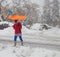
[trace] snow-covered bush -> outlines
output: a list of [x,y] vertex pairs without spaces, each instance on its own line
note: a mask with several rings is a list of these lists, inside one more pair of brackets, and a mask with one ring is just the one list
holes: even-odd
[[37,30],[41,30],[45,29],[46,30],[51,28],[52,27],[46,24],[34,23],[36,24],[33,24],[30,28],[30,29]]

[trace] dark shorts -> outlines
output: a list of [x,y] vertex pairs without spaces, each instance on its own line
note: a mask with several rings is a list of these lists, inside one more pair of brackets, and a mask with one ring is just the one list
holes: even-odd
[[17,39],[18,36],[20,40],[23,41],[22,36],[23,35],[15,35],[14,37],[14,41],[18,40]]

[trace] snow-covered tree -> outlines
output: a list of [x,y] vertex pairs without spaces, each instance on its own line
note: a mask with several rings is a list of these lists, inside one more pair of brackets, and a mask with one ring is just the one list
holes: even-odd
[[28,17],[26,22],[28,23],[32,23],[30,24],[38,22],[38,20],[39,14],[37,10],[38,6],[37,4],[33,4],[29,5],[31,4],[27,4],[25,5],[26,11],[26,16]]
[[60,20],[59,22],[59,1],[57,0],[51,0],[53,1],[49,0],[45,0],[45,3],[43,9],[44,10],[43,13],[42,18],[43,16],[43,22],[48,24],[51,25],[55,26],[59,24]]
[[[31,2],[32,1],[26,0],[4,0],[1,2],[2,8],[3,6],[2,12],[2,16],[3,14],[4,19],[7,19],[4,17],[8,17],[6,16],[13,14],[17,14],[26,15],[27,17],[26,23],[28,24],[29,22],[30,24],[38,22],[39,15],[39,11],[41,10],[36,10],[40,7],[36,4]],[[4,4],[5,5],[3,5],[3,4]]]
[[50,14],[50,0],[45,0],[44,4],[45,2],[43,9],[43,22],[49,24],[50,24],[51,20],[52,21],[50,17],[51,17]]
[[59,21],[59,1],[57,0],[53,0],[52,5],[53,3],[52,8],[52,15],[53,25],[56,25],[54,26],[58,25]]

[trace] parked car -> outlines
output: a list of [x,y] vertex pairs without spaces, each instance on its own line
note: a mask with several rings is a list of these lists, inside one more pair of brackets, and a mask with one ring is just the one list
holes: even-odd
[[3,24],[5,23],[1,24],[0,25],[0,30],[4,30],[2,29],[7,28],[9,27],[9,24]]
[[51,27],[45,24],[43,26],[42,24],[42,29],[43,29],[47,30],[51,28]]

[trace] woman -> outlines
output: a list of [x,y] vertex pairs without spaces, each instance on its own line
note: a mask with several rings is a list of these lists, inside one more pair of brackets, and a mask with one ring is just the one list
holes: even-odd
[[15,30],[14,41],[14,46],[16,46],[16,42],[18,35],[19,37],[19,38],[21,41],[21,45],[23,45],[22,33],[21,31],[22,27],[22,25],[20,21],[19,23],[16,19],[15,21],[15,24],[13,26],[14,32]]

